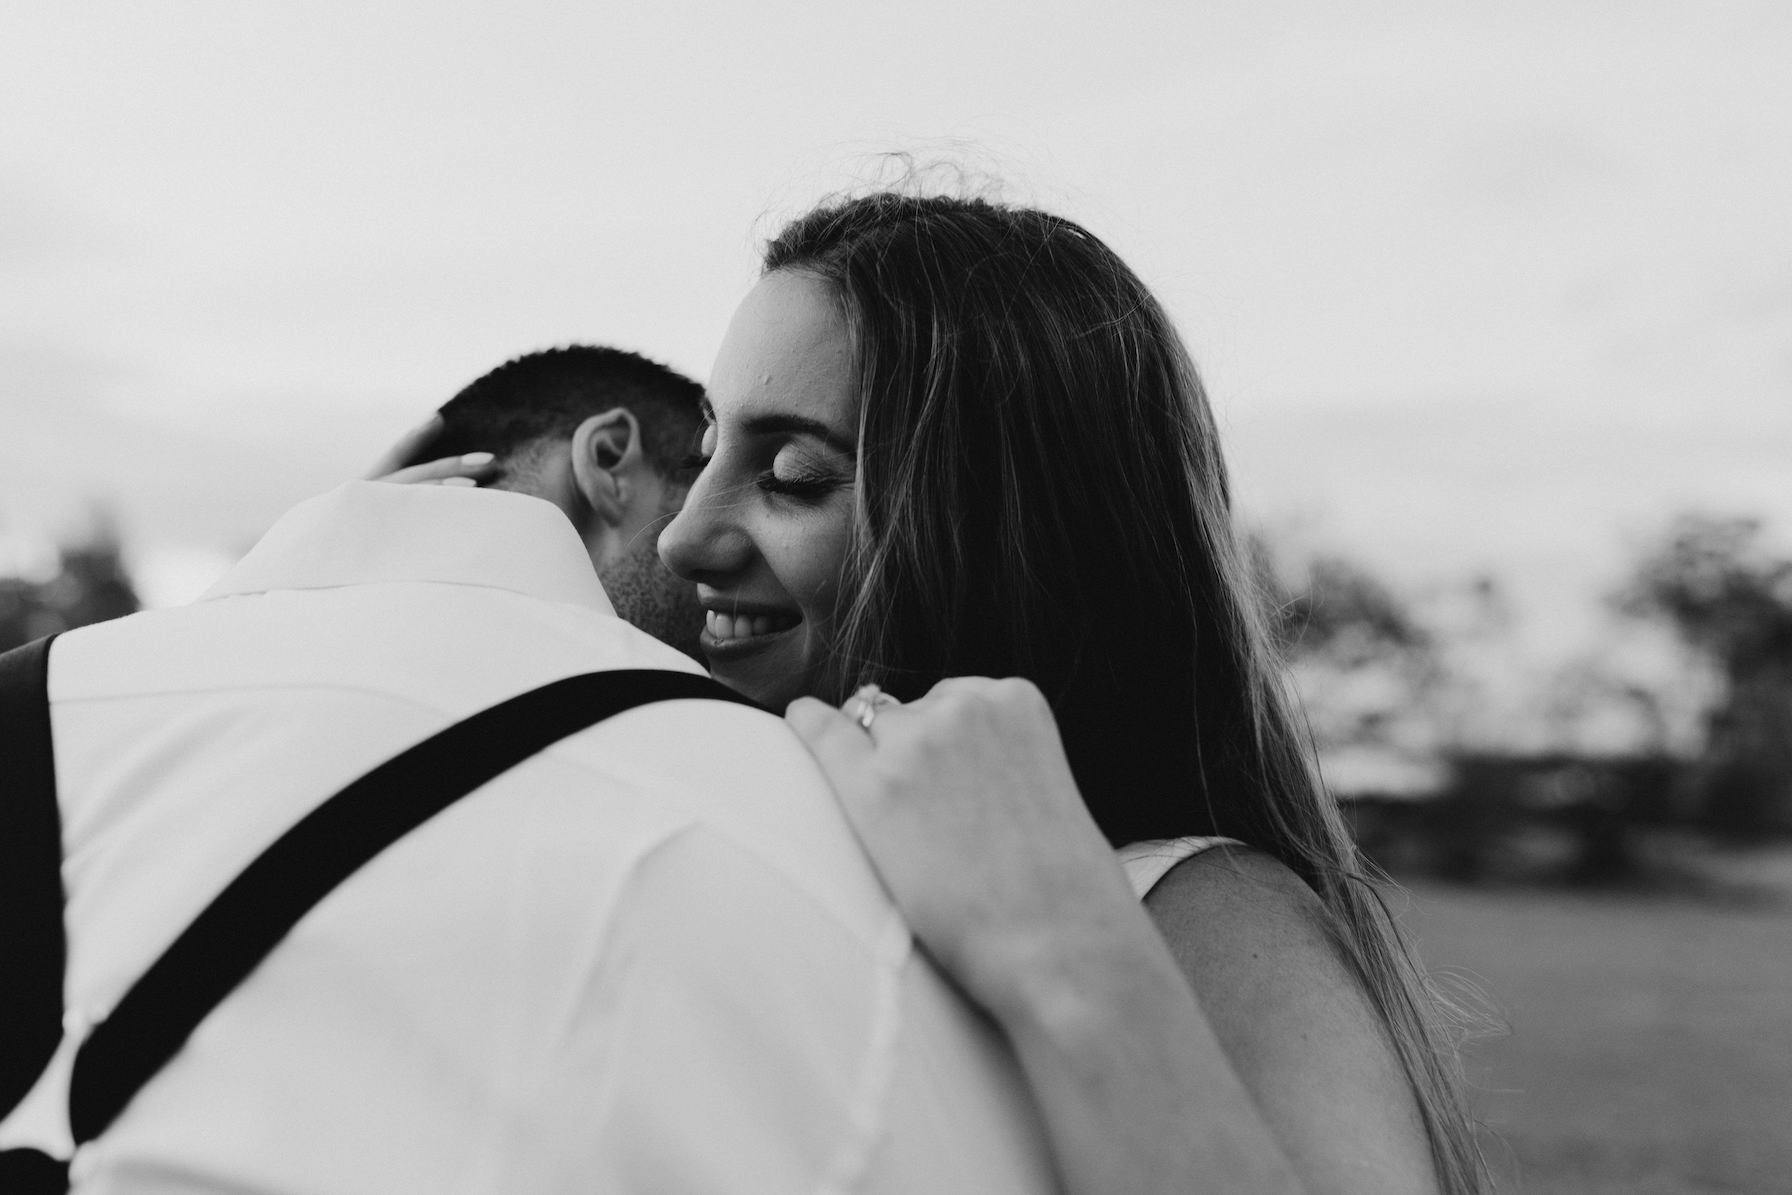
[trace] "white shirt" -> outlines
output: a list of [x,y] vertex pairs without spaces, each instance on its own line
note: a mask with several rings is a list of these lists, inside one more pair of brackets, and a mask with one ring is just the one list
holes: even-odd
[[1184,860],[1219,846],[1243,846],[1240,840],[1227,837],[1207,837],[1192,836],[1169,839],[1144,840],[1129,844],[1117,850],[1116,855],[1137,897],[1143,901],[1168,872]]
[[[1048,1154],[1012,1054],[918,954],[801,743],[772,715],[718,702],[679,701],[631,711],[546,750],[417,829],[329,895],[222,1005],[73,1168],[80,1192],[985,1192],[1050,1190]],[[572,527],[551,504],[507,492],[355,482],[295,508],[199,603],[77,630],[56,641],[50,673],[71,952],[65,987],[71,1030],[44,1081],[0,1130],[0,1144],[66,1142],[67,1068],[81,1037],[231,877],[313,806],[387,757],[473,711],[566,674],[621,667],[700,668],[615,618]]]

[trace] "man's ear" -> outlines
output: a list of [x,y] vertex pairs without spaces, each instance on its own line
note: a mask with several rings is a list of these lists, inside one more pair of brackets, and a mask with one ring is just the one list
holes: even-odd
[[643,461],[639,423],[635,415],[625,408],[619,407],[585,419],[572,434],[571,453],[574,482],[585,502],[598,517],[612,525],[619,525],[625,518],[635,477]]

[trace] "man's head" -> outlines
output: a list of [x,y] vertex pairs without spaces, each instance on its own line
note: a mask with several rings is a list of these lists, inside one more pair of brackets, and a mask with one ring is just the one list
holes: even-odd
[[611,348],[577,345],[531,353],[508,362],[474,381],[441,408],[443,430],[419,455],[426,460],[473,451],[490,451],[497,457],[498,479],[487,484],[543,498],[562,508],[578,531],[618,613],[648,633],[695,656],[703,617],[692,586],[663,567],[657,556],[658,532],[683,503],[692,476],[687,461],[700,434],[702,389],[696,382],[637,354]]

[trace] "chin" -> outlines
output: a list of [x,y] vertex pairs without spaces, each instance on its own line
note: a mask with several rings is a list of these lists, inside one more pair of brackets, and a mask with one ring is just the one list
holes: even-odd
[[706,642],[704,646],[712,677],[719,682],[771,710],[781,713],[789,703],[802,696],[816,694],[807,670],[800,667],[778,667],[771,661],[736,662],[717,658]]

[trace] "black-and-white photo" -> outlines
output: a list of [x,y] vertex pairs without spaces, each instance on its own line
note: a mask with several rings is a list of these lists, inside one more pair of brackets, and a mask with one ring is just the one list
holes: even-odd
[[0,1194],[1024,1195],[1788,1192],[1792,1182],[1792,9],[1776,1],[1336,6],[1315,1],[911,4],[47,3],[26,0],[0,26]]

